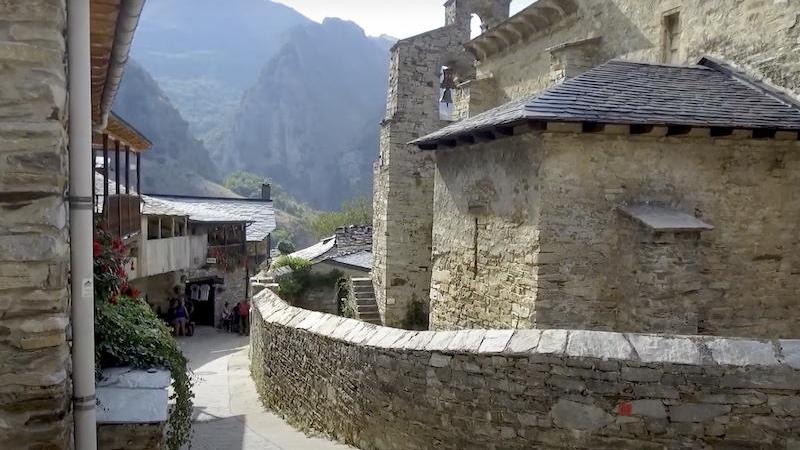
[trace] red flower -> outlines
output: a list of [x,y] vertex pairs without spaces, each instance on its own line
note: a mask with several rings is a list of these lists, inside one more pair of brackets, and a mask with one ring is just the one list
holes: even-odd
[[120,239],[115,239],[112,245],[114,250],[120,252],[124,250],[125,248],[123,241]]
[[93,253],[94,257],[98,257],[102,253],[103,249],[101,244],[97,241],[94,241],[93,246]]

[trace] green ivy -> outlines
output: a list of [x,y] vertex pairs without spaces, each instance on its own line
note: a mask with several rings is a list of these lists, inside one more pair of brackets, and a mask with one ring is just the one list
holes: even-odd
[[169,449],[177,450],[190,439],[193,404],[192,380],[187,369],[187,362],[170,330],[155,314],[145,301],[122,296],[116,303],[98,302],[95,309],[95,346],[96,358],[99,367],[131,366],[135,368],[146,369],[156,367],[166,368],[171,372],[173,393],[170,399],[175,401],[175,406],[170,412],[167,443]]
[[95,320],[95,353],[97,376],[101,376],[102,368],[128,366],[143,369],[158,367],[167,369],[171,372],[173,393],[170,399],[176,402],[170,413],[168,426],[167,445],[170,450],[177,450],[190,441],[193,404],[192,381],[186,360],[170,330],[156,315],[145,301],[139,298],[140,293],[128,284],[125,266],[129,262],[124,245],[119,241],[115,241],[106,233],[99,231],[94,244]]
[[332,286],[342,277],[343,273],[337,270],[333,270],[326,274],[315,274],[311,272],[312,266],[311,262],[302,258],[283,255],[276,260],[272,267],[273,270],[283,267],[289,267],[292,272],[278,278],[279,289],[278,293],[284,299],[291,302],[300,298],[307,289],[317,287],[323,287]]
[[357,314],[356,302],[350,287],[350,279],[347,277],[340,277],[337,281],[337,298],[338,314],[343,317],[352,318],[356,318]]
[[403,329],[414,330],[427,330],[429,327],[429,319],[422,302],[416,301],[412,301],[409,305],[403,324]]

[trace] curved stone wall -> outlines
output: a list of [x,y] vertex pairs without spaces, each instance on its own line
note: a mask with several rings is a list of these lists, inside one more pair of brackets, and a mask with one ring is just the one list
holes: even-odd
[[300,429],[319,431],[363,449],[489,449],[570,448],[600,449],[725,448],[800,448],[800,340],[767,341],[688,336],[662,336],[575,330],[512,330],[414,331],[399,330],[291,307],[270,291],[263,291],[254,302],[251,336],[251,371],[264,402]]

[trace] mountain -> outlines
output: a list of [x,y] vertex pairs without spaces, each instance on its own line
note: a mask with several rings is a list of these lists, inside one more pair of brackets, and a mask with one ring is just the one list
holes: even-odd
[[210,141],[212,156],[224,173],[245,170],[274,179],[299,198],[316,208],[335,209],[346,199],[371,193],[372,163],[377,158],[379,122],[384,113],[388,70],[388,50],[392,39],[367,37],[356,24],[338,19],[326,19],[322,24],[312,23],[294,28],[283,39],[284,44],[264,66],[252,87],[246,90],[233,116]]
[[297,26],[312,23],[309,19],[289,7],[265,0],[151,0],[146,3],[131,53],[154,77],[189,123],[194,135],[203,138],[233,112],[245,89],[254,83],[261,67],[275,54],[282,44],[281,36],[288,30]]
[[223,196],[236,196],[230,191],[214,182],[220,179],[218,171],[203,143],[194,138],[187,123],[160,88],[156,81],[135,61],[129,61],[114,103],[114,111],[144,134],[153,144],[153,148],[142,155],[142,190],[146,193]]

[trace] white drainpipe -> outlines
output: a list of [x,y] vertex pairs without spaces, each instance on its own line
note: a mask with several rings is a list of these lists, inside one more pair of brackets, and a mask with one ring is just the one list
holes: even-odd
[[96,434],[94,336],[93,248],[92,167],[91,137],[92,131],[90,77],[90,0],[68,0],[68,42],[69,98],[69,186],[71,261],[71,300],[72,316],[73,398],[74,438],[76,450],[95,450],[97,446]]

